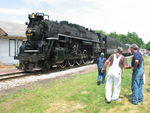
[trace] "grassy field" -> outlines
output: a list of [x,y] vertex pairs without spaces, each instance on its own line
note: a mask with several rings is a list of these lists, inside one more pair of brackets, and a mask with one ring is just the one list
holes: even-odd
[[0,103],[0,113],[127,113],[125,112],[132,113],[150,113],[149,104],[150,106],[150,92],[145,91],[147,90],[145,89],[150,88],[150,77],[149,73],[150,67],[149,68],[150,62],[150,57],[145,57],[145,63],[146,79],[147,79],[146,83],[144,87],[144,94],[145,98],[144,102],[138,105],[133,105],[130,103],[131,97],[131,75],[132,71],[130,70],[124,70],[123,74],[122,83],[122,88],[121,95],[122,101],[117,102],[113,102],[110,104],[105,103],[105,85],[102,84],[99,86],[96,85],[97,75],[97,69],[94,70],[88,73],[83,74],[67,78],[63,78],[55,80],[40,84],[35,84],[27,88],[23,88],[16,91],[10,94],[3,96],[1,94]]

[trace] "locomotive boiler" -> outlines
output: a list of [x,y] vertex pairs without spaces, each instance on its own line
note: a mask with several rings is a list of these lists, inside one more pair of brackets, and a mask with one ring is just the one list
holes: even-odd
[[66,21],[60,21],[60,22],[49,20],[49,16],[42,13],[31,13],[33,14],[29,14],[28,19],[29,17],[29,23],[27,23],[27,28],[26,32],[27,40],[22,43],[19,54],[15,58],[19,60],[19,68],[24,70],[26,71],[30,71],[35,69],[46,70],[44,69],[49,69],[55,65],[61,68],[65,68],[67,66],[71,66],[77,65],[86,64],[90,62],[94,62],[95,60],[102,51],[106,54],[106,44],[107,39],[106,36],[102,36],[99,34],[95,33],[95,32],[84,27],[76,24],[69,23]]

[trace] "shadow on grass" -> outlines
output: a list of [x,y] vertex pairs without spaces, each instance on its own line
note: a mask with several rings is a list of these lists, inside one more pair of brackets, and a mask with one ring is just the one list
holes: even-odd
[[132,95],[130,94],[131,95],[128,94],[123,95],[127,98],[130,103],[132,103]]

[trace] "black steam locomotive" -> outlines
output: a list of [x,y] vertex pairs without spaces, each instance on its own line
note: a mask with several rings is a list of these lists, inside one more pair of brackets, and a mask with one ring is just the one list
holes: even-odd
[[[27,28],[26,32],[27,40],[22,43],[19,54],[15,58],[19,60],[19,68],[24,70],[26,71],[30,71],[35,69],[39,69],[43,70],[48,69],[55,65],[59,66],[60,68],[64,68],[67,66],[71,66],[77,65],[86,64],[90,62],[94,62],[101,52],[103,52],[107,55],[113,53],[113,49],[111,53],[107,48],[107,46],[109,42],[108,38],[97,33],[82,26],[75,24],[68,23],[67,21],[63,21],[59,22],[55,21],[51,21],[49,20],[49,16],[42,13],[35,13],[37,14],[32,13],[28,18],[29,18],[29,23],[25,23],[28,25]],[[112,49],[111,45],[110,47],[109,45],[110,49]],[[116,49],[116,46],[113,48]],[[117,47],[119,46],[118,44]],[[108,54],[107,51],[109,52]]]

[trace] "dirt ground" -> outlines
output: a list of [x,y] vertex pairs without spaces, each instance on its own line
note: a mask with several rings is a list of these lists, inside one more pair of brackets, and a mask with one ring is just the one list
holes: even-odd
[[4,65],[0,64],[0,75],[3,74],[9,73],[18,72],[19,71],[16,67],[16,65]]
[[15,65],[6,65],[0,64],[0,69],[8,69],[15,68],[17,66]]

